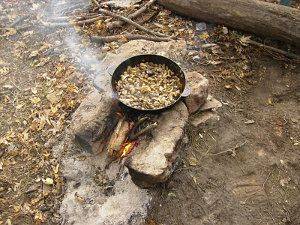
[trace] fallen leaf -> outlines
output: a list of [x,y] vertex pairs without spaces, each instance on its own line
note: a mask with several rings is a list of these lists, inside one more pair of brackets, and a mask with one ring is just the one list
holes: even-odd
[[21,109],[24,105],[25,104],[18,104],[15,108],[17,109]]
[[214,65],[218,65],[222,63],[222,61],[220,61],[208,60],[208,63]]
[[31,91],[33,94],[37,94],[37,88],[36,87],[32,87],[31,90]]
[[78,202],[82,204],[83,203],[85,202],[85,199],[76,192],[75,194],[75,198]]
[[272,98],[268,98],[267,103],[269,105],[273,105],[273,99]]
[[200,34],[199,37],[201,40],[206,40],[210,37],[209,36],[208,32],[204,32]]
[[191,157],[189,160],[189,165],[192,166],[196,166],[198,164],[198,160],[194,157]]
[[47,178],[42,180],[44,184],[49,185],[53,185],[53,183],[54,183],[52,178]]
[[173,192],[169,192],[168,195],[168,197],[172,197],[176,198],[177,197],[175,193]]
[[231,85],[227,84],[225,86],[226,89],[231,89],[233,87]]
[[46,98],[53,104],[57,103],[58,101],[59,103],[60,97],[54,92],[47,94]]
[[7,30],[2,36],[6,37],[11,36],[17,33],[17,30],[14,28],[9,28],[5,29]]
[[13,86],[8,84],[7,85],[3,85],[3,88],[9,89],[13,89]]
[[57,164],[54,168],[53,166],[53,170],[56,175],[59,171],[59,164]]
[[31,59],[37,57],[39,53],[36,49],[35,51],[33,51],[29,54],[28,58]]
[[38,97],[34,97],[29,100],[34,104],[36,104],[40,102],[42,100]]
[[247,46],[251,37],[252,36],[242,36],[239,41],[240,41],[241,44],[245,46]]
[[248,124],[252,124],[256,122],[253,120],[248,120],[243,123]]
[[7,219],[6,221],[6,225],[12,225],[12,223],[10,219]]
[[43,221],[43,214],[39,211],[38,210],[35,214],[34,219],[36,220]]
[[3,67],[1,68],[0,69],[0,75],[7,75],[10,71],[11,70],[7,67]]

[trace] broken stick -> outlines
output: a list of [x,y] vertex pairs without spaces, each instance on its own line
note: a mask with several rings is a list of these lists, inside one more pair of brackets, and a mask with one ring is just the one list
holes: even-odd
[[[135,12],[127,16],[129,17],[126,18],[131,19],[135,18],[137,17],[147,10],[152,4],[156,2],[156,0],[151,0],[148,2],[142,7]],[[124,21],[115,21],[113,22],[112,22],[106,25],[110,29],[122,26],[124,23]]]
[[99,20],[105,19],[107,17],[101,16],[96,16],[96,17],[88,19],[78,21],[74,22],[73,23],[73,24],[78,25],[82,25],[89,24],[95,22]]
[[159,37],[143,35],[135,34],[121,34],[121,35],[103,36],[105,37],[95,36],[91,37],[91,41],[100,44],[107,43],[120,40],[125,40],[125,41],[142,39],[146,40],[159,42],[170,41],[171,39],[172,38]]
[[123,20],[125,22],[130,24],[134,26],[138,29],[152,35],[160,37],[167,37],[167,35],[160,33],[152,31],[148,29],[133,21],[132,20],[125,17],[109,11],[108,10],[100,9],[99,8],[99,12],[106,15],[110,16],[117,19]]
[[213,156],[225,154],[232,154],[230,155],[235,156],[236,154],[236,150],[244,146],[247,142],[248,141],[246,141],[242,143],[237,145],[233,148],[231,148],[227,150],[216,153],[211,154],[209,154]]
[[296,54],[289,52],[279,49],[269,46],[263,44],[249,39],[249,40],[245,41],[248,43],[252,45],[256,45],[255,46],[263,48],[271,51],[274,52],[278,53],[287,57],[290,58],[298,60],[300,60],[300,56]]

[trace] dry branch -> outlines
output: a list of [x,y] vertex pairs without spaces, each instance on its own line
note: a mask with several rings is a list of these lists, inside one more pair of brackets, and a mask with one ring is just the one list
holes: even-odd
[[78,21],[74,22],[73,23],[73,24],[78,25],[82,25],[89,24],[95,22],[99,20],[105,19],[107,17],[101,16],[96,16],[96,17],[88,19]]
[[167,37],[167,35],[152,31],[148,29],[133,21],[132,20],[125,17],[109,11],[108,10],[100,9],[99,10],[100,14],[101,13],[123,21],[128,23],[134,26],[138,29],[147,33],[153,35],[160,37]]
[[269,46],[263,44],[249,39],[248,41],[247,39],[247,43],[248,43],[255,46],[268,50],[272,51],[273,52],[278,53],[292,59],[300,60],[300,56],[296,54],[292,53],[276,48]]
[[[137,17],[147,10],[150,6],[156,2],[156,0],[151,0],[148,2],[142,7],[135,12],[127,16],[128,19],[132,19]],[[106,26],[110,29],[122,26],[124,23],[124,21],[115,21],[110,23]]]
[[268,3],[258,0],[213,0],[159,0],[158,2],[168,9],[183,15],[194,18],[198,20],[212,22],[221,24],[238,29],[277,39],[296,44],[296,45],[300,46],[300,11],[297,9],[276,4]]
[[167,38],[151,36],[135,34],[119,34],[121,35],[103,36],[105,37],[95,36],[91,37],[91,41],[97,43],[104,44],[102,43],[107,43],[120,40],[124,40],[125,41],[142,39],[152,41],[159,42],[170,41],[171,39],[172,38]]

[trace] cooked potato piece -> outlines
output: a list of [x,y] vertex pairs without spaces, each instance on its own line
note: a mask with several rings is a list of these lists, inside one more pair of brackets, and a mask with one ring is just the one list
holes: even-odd
[[157,64],[150,62],[145,62],[133,67],[129,66],[123,74],[122,74],[120,79],[117,83],[116,87],[120,100],[126,104],[133,107],[140,109],[157,109],[165,107],[170,105],[176,101],[179,96],[181,92],[182,86],[179,76],[177,75],[165,65],[161,64]]

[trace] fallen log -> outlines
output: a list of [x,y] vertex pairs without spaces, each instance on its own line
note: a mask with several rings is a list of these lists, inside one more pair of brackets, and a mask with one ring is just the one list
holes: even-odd
[[212,22],[225,25],[229,27],[235,28],[254,33],[260,35],[282,40],[300,46],[300,10],[293,8],[261,1],[257,0],[198,0],[158,0],[159,3],[168,9],[177,13],[203,21]]

